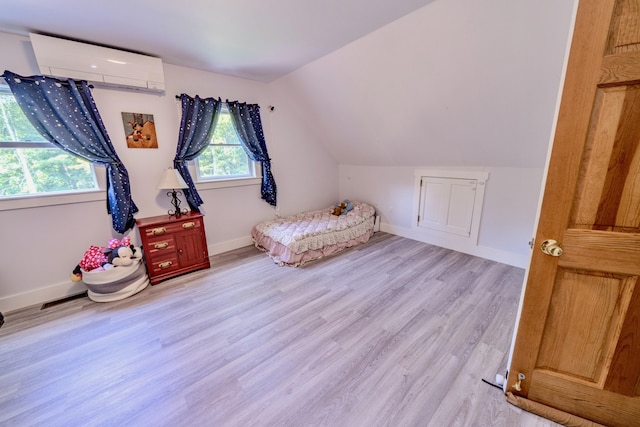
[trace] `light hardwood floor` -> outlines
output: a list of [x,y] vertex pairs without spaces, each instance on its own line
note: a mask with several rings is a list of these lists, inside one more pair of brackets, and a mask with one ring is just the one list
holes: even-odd
[[556,424],[507,404],[502,391],[480,381],[504,372],[524,270],[379,232],[369,243],[300,268],[279,267],[252,246],[212,257],[212,269],[169,280],[119,302],[95,303],[84,297],[42,310],[38,307],[8,313],[0,334],[0,426],[387,426],[552,426]]

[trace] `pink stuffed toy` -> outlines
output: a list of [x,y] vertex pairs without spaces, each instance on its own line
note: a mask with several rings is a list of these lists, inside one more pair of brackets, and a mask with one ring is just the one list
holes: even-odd
[[93,245],[85,252],[83,258],[74,269],[71,275],[71,280],[75,282],[82,280],[82,271],[89,271],[96,270],[100,271],[104,269],[103,267],[110,262],[108,255],[118,249],[124,247],[130,251],[131,240],[129,236],[125,236],[120,240],[112,238],[108,242],[108,247],[101,247]]
[[92,245],[85,253],[82,259],[79,263],[80,268],[86,271],[90,271],[100,267],[105,263],[108,262],[108,259],[104,252],[106,248]]
[[118,239],[111,238],[108,243],[108,248],[113,249],[117,248],[121,246],[129,247],[131,244],[130,238],[129,236],[125,236],[120,242]]

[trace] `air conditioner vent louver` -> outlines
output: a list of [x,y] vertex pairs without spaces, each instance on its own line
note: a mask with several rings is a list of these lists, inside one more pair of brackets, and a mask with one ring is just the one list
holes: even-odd
[[30,38],[41,74],[57,77],[86,80],[97,85],[112,86],[154,91],[165,91],[164,76],[162,60],[160,58],[84,43],[31,33]]

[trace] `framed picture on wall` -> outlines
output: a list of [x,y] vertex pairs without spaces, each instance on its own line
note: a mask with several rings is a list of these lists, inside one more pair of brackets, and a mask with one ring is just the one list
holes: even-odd
[[154,118],[152,114],[121,112],[126,138],[128,148],[158,148],[158,145],[155,128]]

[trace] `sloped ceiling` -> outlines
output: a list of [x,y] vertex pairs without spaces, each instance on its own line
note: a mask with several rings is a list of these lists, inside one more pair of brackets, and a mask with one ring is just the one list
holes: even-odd
[[574,0],[539,0],[532,2],[505,0],[441,0],[420,9],[296,71],[275,83],[292,95],[300,118],[340,164],[394,166],[459,166],[540,168],[544,166],[552,130],[556,104],[571,25]]
[[398,166],[481,166],[543,168],[548,148],[575,0],[514,1],[510,0],[328,0],[324,1],[294,0],[185,0],[181,2],[139,0],[99,2],[80,0],[45,2],[38,0],[4,0],[0,7],[0,31],[24,35],[32,31],[156,55],[168,63],[270,83],[276,104],[278,96],[287,96],[285,104],[295,109],[295,121],[304,122],[305,134],[323,146],[339,164]]
[[268,82],[328,53],[435,0],[325,0],[321,1],[299,0],[183,0],[179,1],[157,0],[116,0],[102,1],[68,0],[45,1],[39,0],[3,0],[0,6],[0,31],[23,35],[34,32],[57,36],[158,56],[168,63],[255,80]]

